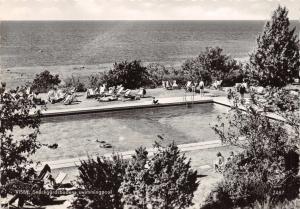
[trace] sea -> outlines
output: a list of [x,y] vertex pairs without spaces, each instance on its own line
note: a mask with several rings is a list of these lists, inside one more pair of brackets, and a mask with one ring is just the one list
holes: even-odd
[[[0,65],[1,69],[16,67],[37,66],[78,65],[93,65],[138,59],[144,62],[180,62],[188,58],[195,57],[207,47],[211,47],[218,46],[224,49],[224,53],[229,54],[235,58],[244,58],[252,51],[255,46],[257,37],[262,31],[265,21],[0,21]],[[297,32],[299,35],[299,22],[293,21],[292,25],[297,27]]]

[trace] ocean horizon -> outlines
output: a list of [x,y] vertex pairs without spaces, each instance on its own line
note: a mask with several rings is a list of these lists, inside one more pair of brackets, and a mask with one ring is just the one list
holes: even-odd
[[[182,62],[186,59],[196,56],[207,47],[213,47],[218,46],[224,49],[224,53],[231,55],[234,58],[244,58],[252,51],[256,44],[256,38],[261,32],[265,24],[264,20],[259,21],[245,20],[238,21],[220,20],[222,21],[209,20],[197,21],[199,20],[146,21],[142,20],[136,21],[123,20],[125,21],[106,20],[104,21],[1,21],[0,26],[0,55],[1,61],[0,65],[1,69],[17,67],[44,66],[73,65],[95,65],[136,59],[145,62]],[[299,34],[299,22],[292,21],[292,27],[296,26],[297,34]]]

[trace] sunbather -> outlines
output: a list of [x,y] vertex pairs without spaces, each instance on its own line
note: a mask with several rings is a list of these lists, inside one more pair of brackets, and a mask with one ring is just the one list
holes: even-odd
[[124,97],[124,98],[135,99],[135,95],[132,94],[132,90],[129,89],[125,92]]
[[115,95],[111,95],[113,96],[102,97],[97,101],[106,102],[119,100],[117,99],[119,98]]
[[143,88],[140,88],[136,95],[137,96],[139,96],[143,98],[145,96],[146,92],[147,91]]

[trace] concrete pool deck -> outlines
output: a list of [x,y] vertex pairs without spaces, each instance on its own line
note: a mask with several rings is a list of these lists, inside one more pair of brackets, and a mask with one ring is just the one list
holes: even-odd
[[109,105],[89,107],[84,107],[64,109],[59,109],[41,110],[42,117],[53,117],[70,115],[79,114],[83,114],[101,112],[117,111],[124,110],[134,109],[149,108],[162,107],[169,106],[186,105],[206,103],[213,103],[213,99],[210,97],[206,97],[195,95],[194,97],[190,96],[184,97],[176,97],[162,98],[158,98],[158,104],[153,104],[151,100],[142,100],[122,102],[123,101]]
[[[80,164],[80,161],[89,159],[87,158],[89,157],[85,156],[83,157],[81,157],[66,159],[42,162],[37,169],[37,170],[41,170],[45,164],[48,164],[51,168],[52,169],[57,169],[73,167]],[[182,144],[178,145],[180,151],[184,152],[214,148],[221,147],[227,145],[222,144],[220,140],[215,140],[213,141],[202,142],[196,143],[192,143]],[[118,152],[116,153],[120,155],[125,159],[129,159],[136,152],[133,150],[129,150],[131,151]],[[155,150],[154,148],[147,148],[148,154],[150,156],[152,156]],[[102,155],[107,158],[110,158],[113,154],[113,152]],[[96,154],[95,156],[90,156],[96,159],[97,155]]]

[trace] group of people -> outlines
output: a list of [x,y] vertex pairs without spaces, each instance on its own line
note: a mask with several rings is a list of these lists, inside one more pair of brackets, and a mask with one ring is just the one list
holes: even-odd
[[86,98],[96,98],[97,100],[102,102],[113,101],[121,99],[122,101],[131,100],[137,100],[145,96],[146,94],[146,90],[145,88],[141,88],[137,90],[125,89],[122,84],[117,86],[113,86],[108,88],[106,84],[104,84],[99,86],[99,88],[91,89],[93,88],[87,89],[86,96]]
[[179,89],[180,89],[180,86],[178,85],[176,80],[173,80],[172,85],[171,85],[169,81],[164,81],[163,79],[162,83],[162,87],[168,90]]
[[228,158],[227,159],[226,161],[224,157],[221,153],[222,152],[218,152],[217,154],[217,158],[214,163],[214,168],[215,172],[221,173],[222,172],[224,168],[226,163],[232,161],[234,157],[235,156],[233,151],[231,151]]
[[52,87],[54,88],[50,89],[47,95],[47,97],[48,101],[52,104],[57,103],[63,101],[63,102],[65,105],[69,105],[73,103],[74,102],[78,102],[77,98],[76,100],[76,95],[75,90],[74,88],[69,90],[59,89],[56,87]]
[[[9,90],[6,89],[6,84],[5,82],[1,82],[0,91],[1,95],[2,94],[6,92],[9,93],[7,92],[11,93],[12,96],[16,98],[25,97],[26,97],[34,103],[34,104],[39,105],[45,105],[46,103],[46,101],[41,98],[39,93],[40,92],[36,91],[33,92],[30,87],[16,87],[16,89],[7,91]],[[0,98],[1,101],[3,99],[1,98]]]
[[205,85],[203,79],[202,81],[201,79],[199,83],[195,83],[191,81],[188,81],[185,87],[185,90],[189,92],[193,92],[198,93],[203,96],[204,94],[204,89]]

